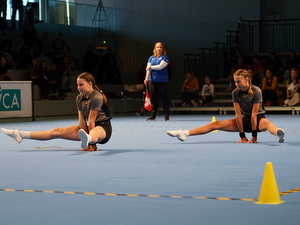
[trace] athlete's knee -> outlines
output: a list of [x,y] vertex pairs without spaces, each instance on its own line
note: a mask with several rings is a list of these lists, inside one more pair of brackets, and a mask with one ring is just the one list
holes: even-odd
[[259,126],[258,127],[260,131],[264,131],[268,129],[269,126],[270,128],[271,122],[264,118],[259,121]]
[[89,133],[92,138],[93,139],[99,140],[98,141],[98,142],[104,139],[105,139],[106,135],[106,133],[104,129],[102,127],[98,126],[96,127],[89,132],[91,133]]
[[220,121],[216,121],[211,123],[213,129],[219,129],[221,125]]
[[51,136],[54,136],[55,137],[63,135],[65,132],[66,134],[66,129],[64,128],[55,128],[51,130],[50,131]]

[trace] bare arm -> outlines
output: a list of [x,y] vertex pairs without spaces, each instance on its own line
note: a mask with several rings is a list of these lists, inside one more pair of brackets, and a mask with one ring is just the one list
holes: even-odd
[[78,111],[78,121],[80,129],[85,129],[83,130],[87,131],[87,125],[85,117],[82,112],[83,111]]
[[278,85],[278,78],[277,77],[273,77],[272,83],[270,89],[272,90],[276,90],[276,89]]
[[266,90],[267,89],[266,85],[266,81],[267,79],[265,76],[262,80],[262,85],[261,90]]
[[[241,112],[240,105],[238,103],[234,102],[233,105],[234,106],[236,122],[240,133],[244,133],[243,121],[243,117]],[[248,140],[246,136],[245,137],[241,137],[240,141],[236,142],[239,143],[244,143],[248,142]]]
[[[91,132],[89,131],[95,127],[95,120],[98,113],[98,111],[92,110],[91,109],[89,116],[88,123],[88,127],[86,121],[84,117],[84,116],[81,111],[78,112],[79,118],[79,124],[80,128],[85,130],[87,133]],[[98,151],[96,144],[92,144],[90,143],[86,149],[80,149],[80,151]]]
[[94,110],[90,110],[88,121],[88,127],[89,131],[93,129],[94,127],[95,129],[95,123],[98,113],[98,111]]
[[145,86],[147,87],[149,77],[151,73],[151,70],[149,69],[151,66],[150,62],[149,64],[148,62],[146,69],[146,75],[144,81]]
[[244,132],[243,124],[242,119],[242,115],[241,111],[240,106],[238,103],[234,102],[233,105],[234,107],[236,120],[239,131],[239,132],[243,133],[241,132]]
[[291,98],[290,93],[289,89],[288,91],[289,85],[290,84],[286,84],[286,93],[287,99]]
[[290,96],[291,96],[291,99],[295,94],[297,92],[298,92],[300,85],[299,83],[295,88],[293,92],[292,92]]
[[[251,121],[252,131],[256,131],[257,129],[257,116],[260,104],[261,103],[255,103],[252,108]],[[257,141],[257,137],[253,137],[252,135],[252,139],[248,142],[251,143],[256,143]]]

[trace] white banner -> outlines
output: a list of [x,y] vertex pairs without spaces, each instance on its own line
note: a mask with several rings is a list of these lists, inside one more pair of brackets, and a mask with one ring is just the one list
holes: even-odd
[[31,81],[0,81],[0,118],[24,117],[32,117],[32,92]]

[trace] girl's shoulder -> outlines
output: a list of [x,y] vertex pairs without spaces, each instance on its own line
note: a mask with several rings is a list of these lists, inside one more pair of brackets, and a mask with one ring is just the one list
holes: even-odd
[[260,87],[253,85],[252,84],[252,88],[251,86],[252,90],[254,90],[256,92],[261,92],[261,91]]
[[95,90],[94,90],[92,95],[93,97],[93,99],[100,98],[102,98],[102,95],[99,91]]
[[233,95],[235,95],[239,94],[239,92],[238,88],[235,88],[232,92]]
[[76,97],[76,101],[79,102],[81,101],[84,96],[83,94],[78,94]]

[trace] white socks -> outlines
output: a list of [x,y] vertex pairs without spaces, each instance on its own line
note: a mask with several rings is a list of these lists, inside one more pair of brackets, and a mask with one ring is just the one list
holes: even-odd
[[24,139],[30,139],[30,132],[28,131],[18,131],[20,136]]
[[[28,131],[19,131],[18,129],[14,130],[4,129],[6,128],[1,128],[1,131],[5,134],[14,139],[16,142],[21,143],[23,139],[30,139],[30,132]],[[85,149],[88,147],[89,143],[91,143],[92,137],[88,134],[82,129],[81,128],[78,132],[78,137],[80,138],[81,142],[81,146],[84,150]]]
[[21,143],[24,138],[26,139],[30,139],[30,132],[26,131],[19,131],[18,129],[14,130],[4,129],[6,128],[1,128],[1,131],[5,134],[9,136],[15,140],[16,142]]
[[183,132],[186,136],[190,136],[189,130],[184,130]]

